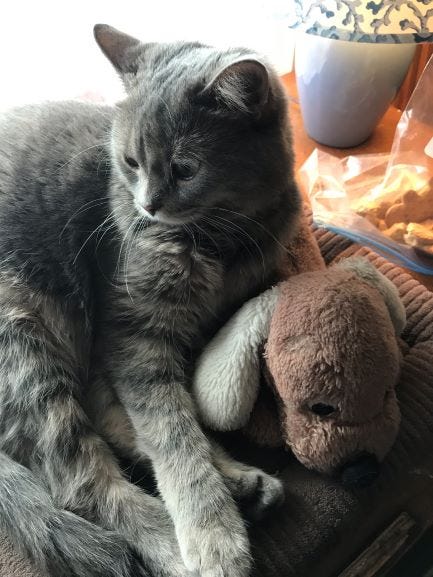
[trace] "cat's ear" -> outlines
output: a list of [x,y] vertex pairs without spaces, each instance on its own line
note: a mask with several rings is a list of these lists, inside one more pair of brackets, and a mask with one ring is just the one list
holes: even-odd
[[218,105],[225,107],[230,110],[236,112],[249,113],[259,117],[269,101],[270,89],[269,75],[265,66],[259,61],[252,59],[244,59],[233,63],[225,67],[223,70],[219,71],[203,91],[203,95],[216,101]]
[[132,84],[138,69],[140,60],[139,57],[142,51],[142,45],[139,40],[120,31],[106,24],[96,24],[94,27],[94,36],[97,43],[104,54],[114,67],[121,77],[127,89]]

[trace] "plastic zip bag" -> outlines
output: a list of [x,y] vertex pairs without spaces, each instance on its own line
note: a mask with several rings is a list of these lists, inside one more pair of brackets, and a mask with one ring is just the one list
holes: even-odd
[[311,201],[314,221],[318,224],[345,236],[359,243],[364,244],[385,255],[391,261],[421,273],[433,275],[433,56],[429,61],[396,128],[392,149],[389,154],[349,156],[341,159],[316,149],[300,169],[300,179]]

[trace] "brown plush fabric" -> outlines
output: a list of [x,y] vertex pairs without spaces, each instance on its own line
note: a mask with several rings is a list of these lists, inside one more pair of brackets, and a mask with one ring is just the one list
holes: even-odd
[[[305,469],[288,454],[281,451],[260,451],[255,447],[248,446],[236,447],[238,455],[280,474],[286,484],[286,501],[282,508],[251,529],[252,544],[256,560],[254,577],[330,577],[336,575],[402,511],[409,510],[417,523],[417,531],[422,531],[429,517],[433,517],[433,294],[400,269],[369,251],[355,246],[349,241],[323,230],[316,230],[315,235],[327,263],[354,254],[366,255],[381,271],[397,285],[407,310],[408,324],[403,336],[410,349],[403,361],[401,383],[397,392],[402,414],[401,430],[395,446],[385,461],[379,481],[369,489],[350,491],[331,479]],[[35,577],[19,565],[9,546],[0,540],[0,577]],[[231,436],[226,442],[235,448],[235,440]]]
[[[262,381],[257,400],[249,420],[243,431],[247,438],[262,447],[274,447],[283,446],[285,434],[282,429],[277,406],[280,400],[278,394],[276,394],[273,380],[263,356],[264,350],[260,353]],[[310,225],[310,218],[308,206],[304,204],[304,211],[299,222],[299,231],[295,238],[287,245],[280,272],[280,279],[290,278],[303,272],[326,270],[326,265]],[[284,409],[282,402],[280,409]]]
[[6,536],[0,534],[0,577],[44,577],[33,569],[28,561],[21,558],[16,552]]
[[[374,455],[381,461],[394,443],[398,430],[400,418],[395,392],[399,376],[401,355],[395,330],[388,309],[380,292],[355,272],[337,265],[323,271],[308,272],[293,276],[281,285],[281,292],[272,317],[266,348],[266,362],[274,381],[275,393],[282,402],[281,414],[282,428],[287,444],[300,462],[312,469],[330,473],[337,470],[363,453]],[[339,408],[326,418],[319,417],[306,407],[314,403],[320,403]],[[376,273],[375,268],[363,263],[367,273]],[[393,294],[393,303],[400,306],[397,294]],[[353,261],[355,269],[359,261]]]
[[287,245],[281,271],[282,278],[286,278],[300,273],[317,270],[321,270],[326,268],[324,260],[310,224],[311,219],[308,206],[304,204],[304,211],[301,217],[299,227],[299,231],[293,241]]

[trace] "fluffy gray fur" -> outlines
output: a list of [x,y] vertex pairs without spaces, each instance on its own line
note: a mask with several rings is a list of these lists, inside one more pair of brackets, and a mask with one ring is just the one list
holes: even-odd
[[[51,576],[124,577],[135,575],[178,577],[194,572],[204,577],[244,577],[249,574],[250,554],[246,531],[235,500],[257,493],[255,513],[278,501],[283,493],[279,481],[256,469],[234,462],[201,429],[190,392],[190,378],[199,349],[243,302],[275,282],[282,243],[295,231],[300,200],[294,180],[290,138],[283,90],[270,66],[246,50],[219,51],[199,44],[144,44],[105,25],[95,27],[95,38],[120,75],[127,90],[127,98],[114,108],[64,102],[15,110],[0,121],[0,526],[33,561]],[[153,496],[129,481],[119,465],[115,453],[152,464],[160,497]]]

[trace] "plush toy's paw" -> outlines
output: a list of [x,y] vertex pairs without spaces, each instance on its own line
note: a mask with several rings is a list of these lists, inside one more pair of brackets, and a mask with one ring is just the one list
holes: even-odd
[[281,504],[284,500],[284,489],[281,481],[259,469],[238,463],[239,467],[236,470],[233,464],[230,476],[226,475],[225,480],[234,497],[238,502],[241,509],[247,516],[253,519],[260,519],[271,509]]

